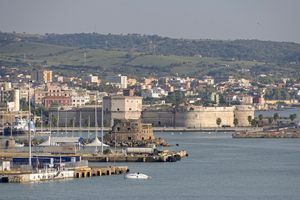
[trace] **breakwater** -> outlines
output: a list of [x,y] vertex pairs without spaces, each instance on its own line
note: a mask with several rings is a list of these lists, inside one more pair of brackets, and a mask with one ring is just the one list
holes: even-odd
[[236,132],[232,134],[232,138],[300,138],[300,131],[293,131],[285,130],[283,131],[267,131],[249,132],[245,131],[241,132]]

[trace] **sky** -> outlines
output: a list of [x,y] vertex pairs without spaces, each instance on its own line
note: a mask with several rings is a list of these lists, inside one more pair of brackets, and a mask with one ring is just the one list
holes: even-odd
[[245,39],[253,39],[277,41],[287,41],[300,43],[300,0],[0,0],[0,31],[5,32],[20,32],[45,34],[46,33],[89,33],[93,32],[102,33],[123,34],[134,33],[150,35],[156,34],[157,35],[175,38],[198,39],[220,39],[224,40]]

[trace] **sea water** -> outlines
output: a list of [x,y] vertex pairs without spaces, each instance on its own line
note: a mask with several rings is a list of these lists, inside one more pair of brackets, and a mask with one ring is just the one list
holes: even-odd
[[[0,200],[24,200],[28,199],[37,200],[43,199],[56,200],[82,200],[105,199],[139,200],[168,199],[176,200],[193,199],[218,200],[252,200],[256,199],[267,200],[298,200],[300,196],[300,139],[232,139],[230,134],[220,133],[187,133],[156,133],[156,136],[164,137],[177,150],[186,149],[189,153],[189,157],[174,163],[115,163],[118,165],[128,165],[131,171],[145,173],[153,178],[148,180],[126,180],[123,175],[95,177],[82,179],[75,179],[37,183],[21,184],[0,184]],[[108,164],[113,165],[114,163],[90,163],[95,166]]]

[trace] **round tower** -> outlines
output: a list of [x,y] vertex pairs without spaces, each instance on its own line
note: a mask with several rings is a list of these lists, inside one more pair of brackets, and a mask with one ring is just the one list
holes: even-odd
[[236,107],[235,105],[234,115],[234,119],[235,117],[238,121],[237,127],[238,126],[250,126],[250,124],[248,120],[248,117],[251,116],[251,119],[254,119],[254,112],[255,110],[253,106],[249,105],[237,105]]

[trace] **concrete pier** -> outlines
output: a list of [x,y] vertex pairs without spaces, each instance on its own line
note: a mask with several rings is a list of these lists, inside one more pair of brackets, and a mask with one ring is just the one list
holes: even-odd
[[106,167],[100,167],[86,168],[76,169],[74,174],[74,178],[84,178],[98,176],[113,175],[124,174],[128,172],[129,172],[129,168],[126,166],[110,166]]
[[117,175],[124,174],[128,172],[129,172],[129,168],[126,166],[105,166],[103,167],[94,167],[90,168],[90,167],[77,168],[68,170],[61,173],[58,171],[39,172],[35,172],[35,173],[27,171],[0,171],[0,182],[13,183],[21,183],[32,182],[45,181],[61,179],[79,178],[83,178],[99,176],[112,175]]

